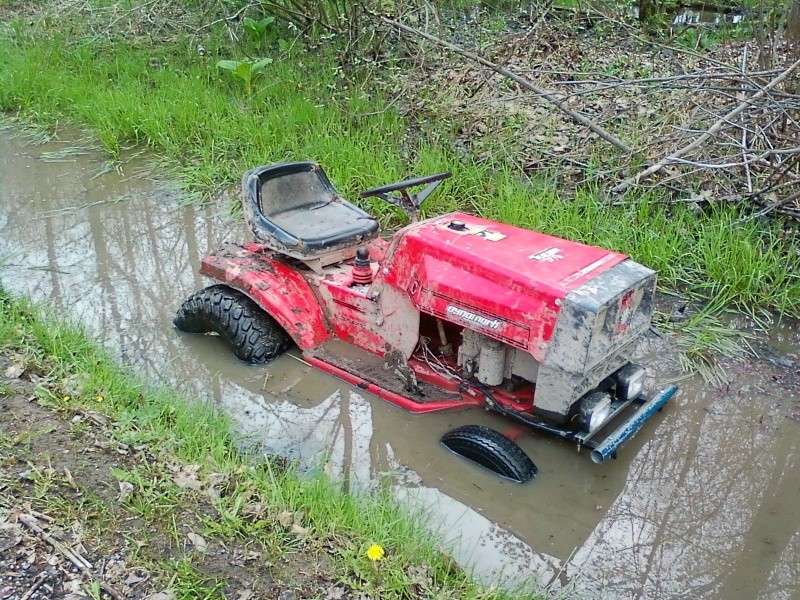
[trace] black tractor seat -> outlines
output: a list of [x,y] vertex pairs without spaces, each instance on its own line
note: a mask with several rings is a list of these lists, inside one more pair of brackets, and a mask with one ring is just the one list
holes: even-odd
[[377,220],[339,195],[319,165],[312,162],[293,162],[258,167],[245,172],[242,182],[242,200],[246,220],[257,241],[276,251],[303,261],[315,269],[353,257],[358,246],[376,237],[379,231],[379,224]]

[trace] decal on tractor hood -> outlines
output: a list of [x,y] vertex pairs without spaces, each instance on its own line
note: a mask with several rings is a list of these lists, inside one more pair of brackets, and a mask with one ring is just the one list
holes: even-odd
[[457,316],[468,322],[493,329],[498,329],[502,323],[501,319],[494,318],[494,319],[485,317],[451,304],[447,306],[446,312]]
[[616,255],[614,253],[610,253],[605,256],[595,261],[561,280],[564,284],[570,284],[585,275],[597,269],[610,261],[615,259]]
[[554,262],[557,260],[563,259],[564,257],[560,248],[556,247],[550,247],[530,255],[528,258],[536,261],[543,262]]

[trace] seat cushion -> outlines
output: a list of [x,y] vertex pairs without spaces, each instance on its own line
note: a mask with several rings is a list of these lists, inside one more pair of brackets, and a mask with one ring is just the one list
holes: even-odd
[[378,230],[378,222],[373,218],[344,203],[338,198],[328,202],[322,202],[290,209],[271,215],[270,221],[285,232],[301,241],[309,250],[340,246],[347,243],[358,244],[375,236]]

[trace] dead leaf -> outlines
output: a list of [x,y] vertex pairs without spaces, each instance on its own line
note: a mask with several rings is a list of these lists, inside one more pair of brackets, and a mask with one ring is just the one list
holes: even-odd
[[208,545],[207,541],[203,537],[198,534],[191,532],[187,533],[187,537],[192,544],[198,552],[202,553],[206,553]]
[[258,502],[249,502],[244,505],[242,510],[243,514],[254,517],[258,518],[263,516],[265,512],[265,504]]
[[296,523],[293,523],[290,528],[290,532],[301,537],[306,536],[309,530],[301,526]]
[[78,489],[78,487],[72,475],[70,470],[66,467],[64,467],[64,469],[65,479],[70,486],[76,490]]
[[200,467],[199,465],[184,465],[179,468],[172,477],[174,483],[179,487],[185,489],[189,489],[200,492],[203,486],[199,480],[197,475]]
[[280,524],[286,528],[289,528],[294,522],[294,513],[291,511],[285,510],[277,515],[277,520]]
[[134,587],[138,583],[148,580],[150,576],[146,575],[143,577],[138,576],[135,572],[131,572],[124,581],[124,584],[130,587]]
[[16,363],[11,365],[6,369],[5,373],[5,377],[9,379],[18,379],[23,375],[25,371],[24,367]]
[[218,486],[228,481],[230,477],[230,474],[224,473],[210,473],[205,479],[206,483],[210,486]]
[[125,481],[119,481],[119,490],[120,488],[119,501],[124,502],[133,494],[134,490],[134,486],[132,483]]
[[168,589],[163,591],[154,593],[147,596],[141,600],[176,600],[176,593],[172,589]]
[[109,423],[109,417],[103,414],[98,412],[91,411],[85,414],[92,420],[99,425],[104,426]]
[[346,590],[342,586],[338,585],[333,585],[327,589],[323,600],[342,600],[345,598],[345,594]]

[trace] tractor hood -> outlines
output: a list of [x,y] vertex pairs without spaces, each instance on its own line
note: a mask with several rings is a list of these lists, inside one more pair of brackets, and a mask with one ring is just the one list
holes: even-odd
[[[419,310],[464,326],[531,353],[537,360],[567,371],[583,372],[623,345],[648,324],[656,273],[617,253],[460,213],[453,213],[409,226],[396,235],[385,262],[387,282],[407,291]],[[560,349],[549,349],[555,335]]]

